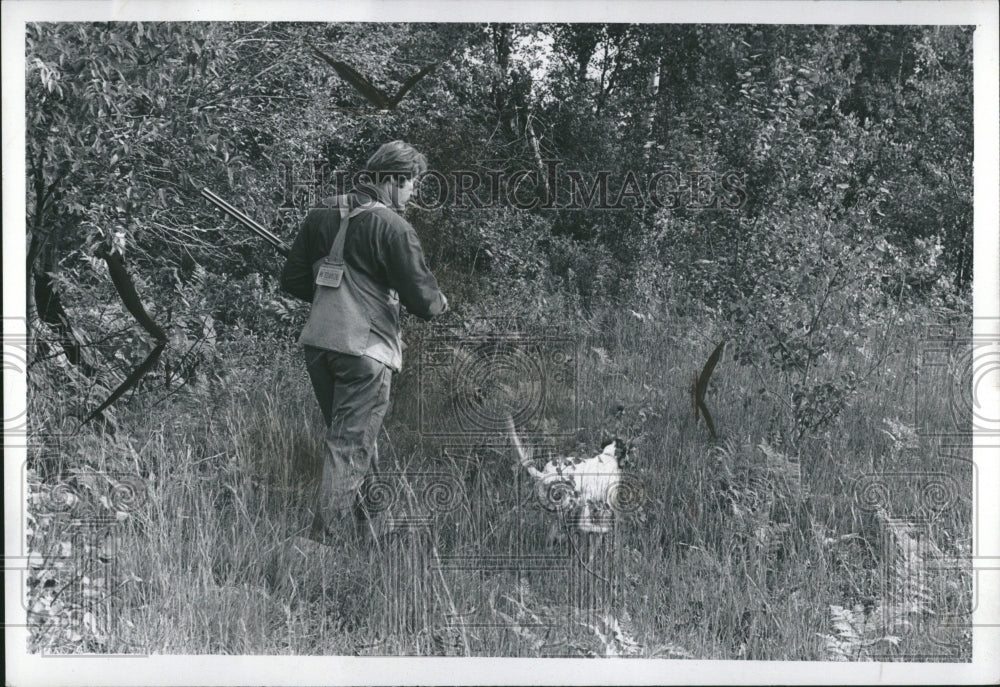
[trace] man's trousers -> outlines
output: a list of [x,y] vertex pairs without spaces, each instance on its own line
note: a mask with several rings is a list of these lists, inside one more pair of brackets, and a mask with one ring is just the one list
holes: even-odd
[[321,523],[327,531],[335,530],[344,518],[352,513],[358,502],[359,490],[370,470],[377,465],[377,436],[388,408],[392,371],[381,362],[365,356],[356,356],[305,346],[304,354],[311,382],[328,428],[325,444],[321,478],[318,488],[314,527]]

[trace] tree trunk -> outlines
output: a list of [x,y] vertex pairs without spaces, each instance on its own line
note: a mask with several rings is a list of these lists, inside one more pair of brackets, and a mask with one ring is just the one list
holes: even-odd
[[533,128],[532,121],[533,117],[530,112],[526,119],[526,132],[529,137],[540,179],[541,179],[545,190],[545,202],[548,203],[555,201],[550,197],[550,189],[544,164],[540,153],[540,149],[537,137]]
[[659,103],[661,72],[663,59],[657,59],[655,68],[650,76],[649,89],[649,101],[646,119],[646,146],[644,152],[645,161],[648,166],[654,146],[649,144],[654,141],[654,133],[655,121]]

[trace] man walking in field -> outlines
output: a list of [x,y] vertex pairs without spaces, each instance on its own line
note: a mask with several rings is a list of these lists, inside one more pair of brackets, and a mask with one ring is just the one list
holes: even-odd
[[400,370],[402,359],[399,314],[400,302],[412,314],[427,320],[446,311],[448,302],[428,268],[415,230],[400,214],[412,195],[415,179],[427,169],[426,157],[401,140],[383,144],[365,164],[371,183],[337,199],[337,206],[309,211],[293,244],[281,278],[282,290],[312,303],[310,317],[300,337],[311,382],[328,428],[311,536],[325,542],[351,524],[345,519],[353,512],[363,514],[358,492],[367,474],[377,463],[376,440],[388,406],[392,373]]

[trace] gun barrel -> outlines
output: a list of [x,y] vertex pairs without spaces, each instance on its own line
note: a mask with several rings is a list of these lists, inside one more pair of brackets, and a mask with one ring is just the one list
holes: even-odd
[[278,252],[287,257],[289,252],[289,247],[277,236],[237,208],[233,206],[206,187],[201,190],[201,195],[215,206],[270,243]]

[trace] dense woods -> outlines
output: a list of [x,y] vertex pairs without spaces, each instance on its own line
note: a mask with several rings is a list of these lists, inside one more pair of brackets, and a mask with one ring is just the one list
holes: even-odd
[[[180,340],[167,349],[167,363],[187,353],[210,317],[216,334],[287,331],[289,303],[272,287],[280,258],[197,197],[206,185],[290,240],[307,204],[322,196],[302,185],[314,178],[336,191],[340,174],[352,175],[379,142],[402,137],[425,151],[438,175],[424,183],[424,211],[412,213],[446,286],[460,295],[458,312],[491,312],[498,291],[525,316],[547,317],[539,298],[552,294],[579,316],[597,304],[660,305],[711,313],[758,352],[777,345],[790,365],[840,343],[837,332],[807,327],[819,308],[805,294],[837,293],[818,315],[833,327],[842,322],[841,306],[876,318],[887,301],[946,303],[967,293],[971,278],[971,38],[962,28],[619,25],[269,25],[170,23],[30,26],[27,55],[29,275],[53,282],[58,298],[87,311],[117,307],[100,250],[119,250],[154,314]],[[321,46],[390,91],[423,65],[438,63],[393,110],[379,110],[314,55],[309,44]],[[112,311],[95,320],[81,312],[73,325],[81,335],[118,323]],[[113,346],[135,356],[142,345],[123,333]],[[511,189],[513,173],[535,174]]]
[[[228,541],[234,517],[252,542],[265,541],[315,437],[312,403],[294,344],[308,307],[277,289],[282,256],[200,197],[206,186],[290,243],[308,207],[344,189],[378,144],[401,138],[425,153],[431,166],[408,213],[453,310],[440,323],[453,333],[474,332],[483,323],[575,339],[581,409],[570,441],[593,447],[595,427],[617,403],[648,449],[643,469],[664,483],[627,536],[635,580],[669,568],[673,593],[639,587],[623,615],[646,655],[769,658],[870,658],[876,649],[844,637],[874,632],[855,605],[878,604],[879,518],[851,507],[851,480],[874,469],[926,469],[938,449],[923,443],[913,464],[899,422],[912,422],[912,348],[927,326],[942,322],[968,333],[972,282],[972,29],[963,27],[614,24],[305,24],[181,23],[29,24],[26,39],[27,264],[30,332],[30,480],[41,492],[82,467],[135,473],[154,490],[134,532],[162,569],[157,573],[135,553],[139,590],[127,586],[125,618],[162,618],[143,626],[152,651],[353,652],[352,636],[376,642],[356,599],[347,601],[353,632],[334,622],[322,635],[275,645],[269,603],[291,625],[328,627],[273,576],[288,560],[254,560],[254,546]],[[200,628],[220,644],[190,645],[170,635],[168,624],[189,622],[166,574],[199,559],[198,537],[215,537],[216,559],[204,562],[221,590],[269,589],[265,602],[213,599],[219,618],[252,604],[251,635]],[[395,386],[396,405],[387,425],[398,465],[434,449],[414,436],[419,367],[414,353]],[[721,339],[730,343],[709,403],[727,442],[711,445],[690,420],[686,384]],[[500,613],[519,633],[459,637],[459,653],[539,655],[522,607]],[[954,553],[969,545],[969,496],[936,520],[938,543]],[[35,641],[55,649],[134,650],[92,628],[73,636],[39,634]],[[437,635],[410,640],[380,640],[378,653],[447,653]],[[729,601],[700,601],[695,577],[724,577]],[[170,522],[166,503],[195,514],[212,535]],[[850,551],[825,554],[823,540],[854,533]],[[433,330],[410,317],[403,336],[414,343]],[[375,87],[366,93],[333,63],[347,64]],[[787,460],[801,466],[800,482],[776,480]],[[898,636],[876,647],[902,657]],[[534,586],[538,613],[551,602]],[[967,636],[949,656],[968,656]]]

